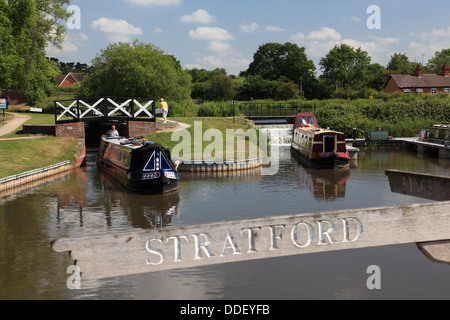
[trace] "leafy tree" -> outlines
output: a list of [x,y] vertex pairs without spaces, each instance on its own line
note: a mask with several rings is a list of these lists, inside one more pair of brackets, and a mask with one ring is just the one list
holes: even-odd
[[288,100],[295,99],[300,97],[300,87],[292,81],[288,81],[290,82],[283,82],[279,84],[275,92],[275,99],[280,100]]
[[12,73],[18,63],[15,53],[14,48],[14,39],[12,35],[12,24],[10,20],[6,11],[6,3],[4,0],[0,0],[0,88],[7,88],[11,85],[11,81]]
[[442,70],[442,66],[445,65],[450,65],[450,48],[448,49],[444,49],[440,51],[435,52],[435,54],[433,58],[429,59],[426,68],[426,72],[431,73],[440,74]]
[[273,98],[278,84],[277,81],[263,79],[263,77],[259,75],[252,76],[247,76],[243,78],[245,79],[243,82],[238,88],[238,98],[241,100],[264,99],[268,99]]
[[[233,98],[234,93],[234,85],[231,77],[227,76],[225,69],[221,68],[217,68],[211,71],[204,69],[192,69],[187,71],[191,75],[192,81],[192,88],[191,97],[195,99],[214,100],[218,101],[223,100],[225,96]],[[221,81],[226,86],[223,88],[219,88],[215,86]],[[229,91],[225,95],[225,91]],[[224,91],[220,94],[219,91]],[[224,99],[226,100],[230,98]]]
[[146,44],[135,41],[132,44],[128,43],[117,43],[111,44],[93,59],[92,64],[92,69],[89,75],[83,83],[83,90],[86,95],[91,96],[112,96],[158,98],[163,96],[166,100],[181,101],[190,99],[190,87],[191,79],[189,73],[183,70],[180,63],[176,60],[174,56],[166,54],[163,51],[151,44]]
[[217,68],[211,71],[204,69],[197,69],[196,68],[188,70],[188,72],[191,76],[192,79],[192,83],[205,82],[209,81],[213,76],[218,75],[227,75],[225,69],[221,68]]
[[366,51],[361,50],[361,48],[355,49],[345,44],[341,44],[340,46],[335,46],[325,57],[321,58],[320,63],[321,69],[323,73],[321,77],[326,80],[330,85],[335,86],[336,89],[341,88],[345,89],[349,88],[356,89],[362,88],[367,82],[368,78],[368,67],[369,69],[371,59]]
[[389,76],[389,71],[381,65],[377,63],[373,64],[368,65],[368,76],[367,87],[375,90],[379,91],[383,90],[388,80]]
[[404,54],[398,53],[394,53],[394,55],[392,55],[390,60],[386,67],[389,71],[390,73],[409,74],[414,74],[416,66],[417,65],[413,62],[409,61],[409,58]]
[[219,101],[223,101],[232,100],[235,94],[235,90],[234,83],[232,79],[226,75],[222,74],[217,74],[212,77],[208,82],[207,92],[207,96],[208,100]]
[[[61,7],[71,1],[68,0],[0,0],[0,8],[1,14],[0,31],[1,35],[0,46],[2,53],[0,60],[0,67],[6,72],[1,75],[0,84],[6,88],[23,93],[29,104],[42,99],[51,92],[56,74],[56,65],[45,58],[45,50],[48,43],[59,46],[63,39],[64,30],[63,21],[71,15]],[[7,69],[15,71],[10,73]]]
[[307,95],[311,95],[313,87],[314,75],[315,67],[313,61],[308,59],[304,48],[288,42],[284,44],[274,43],[267,43],[259,47],[253,57],[253,61],[245,72],[240,73],[243,76],[260,76],[266,80],[280,80],[284,79],[285,83],[291,81],[300,86],[304,87]]

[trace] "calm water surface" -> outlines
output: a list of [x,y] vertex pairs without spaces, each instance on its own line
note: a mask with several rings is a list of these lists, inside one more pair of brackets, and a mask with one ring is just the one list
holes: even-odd
[[[256,173],[238,174],[231,176],[209,176],[197,174],[182,174],[178,193],[164,196],[152,196],[129,193],[117,188],[110,179],[99,174],[94,162],[94,150],[90,154],[86,167],[31,188],[0,197],[0,299],[193,299],[271,299],[450,299],[450,265],[431,262],[412,244],[303,255],[154,273],[83,282],[81,290],[69,290],[66,285],[68,276],[67,267],[73,264],[67,253],[56,253],[50,247],[51,241],[57,238],[101,234],[121,230],[167,226],[177,226],[300,213],[430,202],[430,200],[392,193],[384,170],[396,169],[450,176],[450,161],[422,157],[400,150],[360,151],[358,163],[347,171],[306,169],[291,157],[289,148],[283,148],[280,169],[276,176],[262,176]],[[381,267],[381,290],[369,290],[365,284],[368,278],[367,269],[371,264]]]

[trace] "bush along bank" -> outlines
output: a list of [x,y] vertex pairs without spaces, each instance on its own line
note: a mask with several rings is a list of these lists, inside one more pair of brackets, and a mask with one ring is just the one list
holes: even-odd
[[420,130],[429,129],[433,123],[450,122],[450,99],[433,98],[423,99],[403,99],[383,101],[384,100],[370,100],[370,99],[350,101],[334,101],[328,104],[323,104],[315,113],[321,127],[328,127],[334,130],[341,131],[348,137],[352,137],[354,128],[356,128],[357,138],[370,138],[370,131],[375,131],[378,127],[385,131],[389,131],[390,135],[396,137],[409,137],[418,136]]

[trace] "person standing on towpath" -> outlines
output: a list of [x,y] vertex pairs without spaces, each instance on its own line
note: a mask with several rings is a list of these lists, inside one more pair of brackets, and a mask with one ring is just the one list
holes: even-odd
[[166,103],[162,97],[160,100],[162,110],[162,114],[164,119],[164,125],[167,121],[167,118],[169,106],[168,107],[167,101]]

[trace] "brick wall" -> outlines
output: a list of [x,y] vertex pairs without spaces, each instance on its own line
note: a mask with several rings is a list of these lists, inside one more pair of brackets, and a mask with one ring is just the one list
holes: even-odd
[[23,132],[29,134],[41,134],[53,136],[55,135],[55,125],[25,125],[24,123],[23,128]]
[[400,91],[392,77],[391,77],[385,87],[385,93],[389,93],[387,94],[394,93]]
[[71,137],[80,139],[84,139],[85,137],[85,126],[84,122],[76,122],[72,123],[58,124],[55,127],[55,134],[56,136],[65,137]]
[[152,134],[156,134],[157,130],[156,129],[156,123],[154,122],[131,121],[128,121],[128,125],[126,126],[125,131],[124,133],[128,133],[127,137],[132,137],[143,136]]

